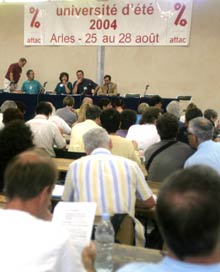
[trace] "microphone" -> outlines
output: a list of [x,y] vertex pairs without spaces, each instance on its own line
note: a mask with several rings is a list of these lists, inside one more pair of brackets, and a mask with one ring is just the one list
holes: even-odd
[[147,84],[145,88],[144,95],[142,96],[145,96],[149,87],[151,86]]

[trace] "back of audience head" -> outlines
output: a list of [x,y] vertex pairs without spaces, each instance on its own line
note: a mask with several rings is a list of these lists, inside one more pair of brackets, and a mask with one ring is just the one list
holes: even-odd
[[149,107],[150,106],[146,103],[140,103],[138,106],[137,110],[138,114],[141,114],[142,115]]
[[202,165],[204,166],[195,166],[177,172],[166,179],[161,188],[158,197],[156,209],[156,214],[160,230],[169,250],[179,259],[183,261],[189,258],[200,257],[204,258],[210,255],[216,250],[219,245],[220,221],[220,176],[212,168]]
[[119,129],[120,123],[120,114],[117,110],[112,108],[113,109],[107,109],[103,111],[100,117],[102,127],[106,130],[109,134],[114,133]]
[[91,154],[91,152],[97,148],[101,148],[110,149],[111,147],[111,142],[108,134],[105,129],[100,127],[101,128],[95,128],[90,130],[86,133],[83,135],[83,139],[85,150],[87,154]]
[[125,108],[125,103],[124,98],[120,97],[116,97],[113,101],[113,104],[114,108],[120,112]]
[[160,109],[161,109],[163,101],[161,97],[159,95],[156,95],[152,96],[149,100],[149,105],[152,107],[156,107]]
[[2,182],[3,178],[3,174],[6,166],[10,159],[11,159],[16,155],[34,146],[33,141],[33,136],[31,131],[29,127],[21,120],[15,120],[13,121],[12,121],[0,131],[0,179]]
[[212,109],[208,109],[204,111],[204,117],[208,119],[209,120],[214,124],[218,117],[218,113],[214,110]]
[[29,212],[34,211],[33,215],[43,219],[47,219],[48,211],[50,203],[51,195],[55,183],[57,179],[57,172],[56,167],[52,160],[44,156],[38,154],[32,151],[27,151],[16,156],[8,165],[5,171],[4,179],[5,183],[4,191],[6,195],[9,200],[9,202],[15,200],[19,199],[23,203],[37,199],[39,205],[37,205],[32,211],[32,207],[30,207]]
[[186,109],[186,111],[196,108],[198,108],[196,104],[192,102],[190,103],[189,103]]
[[159,108],[151,107],[150,106],[142,116],[141,120],[140,120],[139,124],[156,124],[156,122],[161,112]]
[[12,108],[8,108],[8,109],[4,111],[3,116],[3,120],[2,120],[4,124],[5,125],[6,125],[12,121],[15,120],[23,120],[23,117],[21,113],[18,109]]
[[63,102],[63,106],[66,107],[66,106],[69,107],[74,107],[75,103],[75,99],[71,96],[66,96],[65,98],[64,96]]
[[48,117],[52,114],[52,109],[51,105],[47,102],[40,102],[37,106],[35,112],[37,113],[35,114],[40,114],[44,115]]
[[158,118],[156,126],[157,128],[158,133],[162,141],[163,140],[175,139],[177,135],[178,131],[178,119],[174,115],[169,113],[165,113]]
[[93,99],[90,97],[84,97],[83,101],[82,99],[82,104],[93,104]]
[[111,100],[108,98],[101,98],[99,101],[98,106],[103,110],[110,108],[112,108]]
[[24,103],[19,101],[14,102],[16,103],[18,109],[21,113],[24,117],[26,111],[26,107]]
[[3,102],[0,108],[2,114],[3,113],[4,113],[5,110],[11,108],[17,109],[17,106],[15,102],[11,100],[7,100]]
[[202,117],[203,115],[202,111],[198,108],[196,107],[197,108],[193,108],[191,109],[186,111],[185,118],[186,123],[187,123],[191,120],[197,117]]
[[136,122],[137,116],[135,111],[128,109],[126,109],[122,111],[120,115],[120,119],[121,123],[120,125],[120,129],[124,130],[128,130],[130,127],[131,126],[135,124]]
[[[198,117],[193,119],[189,122],[189,123],[188,127],[189,139],[190,144],[194,147],[196,147],[201,143],[212,139],[213,137],[214,128],[212,124],[208,119],[202,117]],[[195,138],[196,136],[196,140]]]
[[181,115],[181,110],[180,103],[177,101],[172,101],[167,105],[166,109],[168,113],[172,114],[178,118],[178,120],[180,119]]
[[98,106],[89,104],[86,108],[86,110],[85,115],[86,119],[90,119],[91,120],[96,121],[100,119],[101,111],[101,110]]

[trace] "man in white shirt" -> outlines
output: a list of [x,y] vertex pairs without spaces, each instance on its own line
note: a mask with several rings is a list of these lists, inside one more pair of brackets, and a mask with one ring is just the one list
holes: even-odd
[[85,152],[85,150],[83,142],[83,135],[91,129],[94,128],[98,128],[100,125],[100,119],[101,111],[99,107],[94,105],[89,104],[87,109],[86,110],[86,120],[83,122],[75,124],[72,128],[71,133],[70,143],[69,150],[67,151],[76,152]]
[[159,116],[160,112],[161,111],[157,108],[153,107],[149,107],[144,114],[143,114],[139,124],[134,125],[129,128],[126,138],[132,141],[135,141],[138,145],[139,150],[143,150],[143,152],[145,152],[149,146],[156,143],[160,141],[160,137],[158,134],[156,126],[156,122]]
[[66,144],[65,140],[63,137],[61,133],[57,127],[54,123],[48,120],[52,112],[52,109],[50,105],[46,102],[41,102],[37,105],[36,110],[36,116],[32,119],[27,122],[27,123],[30,127],[33,133],[34,139],[34,144],[38,147],[43,149],[47,152],[49,156],[54,157],[55,157],[55,153],[53,149],[54,145],[59,149],[65,148]]
[[59,227],[54,225],[50,222],[44,221],[52,218],[49,210],[51,195],[57,177],[57,173],[55,165],[49,158],[42,156],[30,151],[19,154],[8,166],[5,173],[5,193],[8,200],[6,204],[6,210],[0,210],[0,237],[1,245],[0,249],[1,263],[1,271],[8,272],[14,271],[19,272],[49,271],[52,272],[70,272],[77,271],[76,263],[73,246],[70,242],[69,234]]

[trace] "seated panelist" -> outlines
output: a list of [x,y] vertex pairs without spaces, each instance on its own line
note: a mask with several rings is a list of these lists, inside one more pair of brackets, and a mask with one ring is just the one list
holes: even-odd
[[26,74],[27,78],[27,80],[23,82],[21,89],[21,90],[23,93],[32,94],[36,94],[40,93],[44,91],[44,88],[39,81],[35,80],[35,75],[34,71],[30,69],[31,70],[28,70]]
[[60,81],[57,85],[55,89],[55,93],[58,94],[71,94],[72,92],[72,84],[73,83],[69,82],[69,74],[65,72],[62,72],[59,77]]

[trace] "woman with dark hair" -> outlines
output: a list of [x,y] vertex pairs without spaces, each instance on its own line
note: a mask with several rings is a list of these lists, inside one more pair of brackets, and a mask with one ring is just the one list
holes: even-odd
[[72,84],[73,83],[69,82],[69,74],[65,72],[62,72],[59,77],[60,81],[57,85],[55,89],[56,94],[68,94],[72,93],[72,88],[73,90]]

